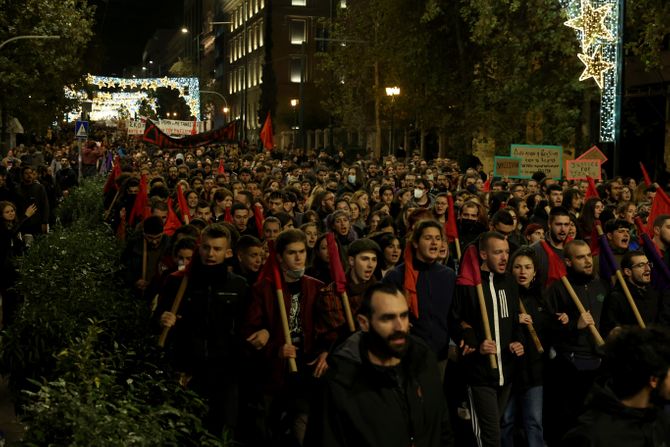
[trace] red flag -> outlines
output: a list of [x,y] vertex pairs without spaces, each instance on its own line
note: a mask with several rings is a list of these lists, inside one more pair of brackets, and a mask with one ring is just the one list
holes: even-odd
[[650,177],[643,163],[641,162],[639,162],[640,168],[642,172],[645,184],[647,187],[652,185],[652,182]]
[[273,149],[274,145],[271,114],[268,110],[267,117],[260,133],[260,138],[263,144],[264,149],[271,150]]
[[142,220],[149,216],[150,211],[149,208],[148,191],[148,187],[146,174],[142,174],[140,182],[139,191],[135,198],[134,204],[129,217],[128,221],[131,226],[134,224],[135,218]]
[[191,131],[191,135],[196,135],[198,133],[197,128],[197,119],[198,118],[194,117],[193,125]]
[[226,207],[225,210],[224,218],[224,222],[232,223],[233,221],[233,220],[230,207]]
[[261,282],[266,279],[270,281],[274,284],[276,289],[280,289],[282,286],[281,276],[279,271],[279,267],[277,259],[274,241],[268,241],[268,248],[269,254],[267,259],[264,265],[261,270],[257,279],[257,284]]
[[254,217],[258,233],[260,238],[262,239],[263,237],[263,227],[264,219],[263,214],[261,210],[261,208],[257,203],[254,207]]
[[326,233],[326,236],[329,259],[329,265],[331,277],[333,279],[337,293],[342,293],[346,292],[346,278],[339,255],[339,249],[333,232]]
[[653,228],[654,221],[658,216],[663,215],[670,214],[670,199],[662,188],[658,188],[655,195],[647,222],[647,233],[652,239],[654,235]]
[[172,236],[176,230],[182,226],[182,224],[173,209],[173,204],[171,196],[167,201],[168,209],[168,214],[166,222],[164,226],[164,233],[168,235],[168,236]]
[[419,316],[418,297],[416,287],[419,273],[414,269],[413,264],[412,246],[410,242],[408,242],[405,248],[404,256],[405,274],[404,272],[403,287],[406,292],[410,311],[417,319]]
[[217,174],[225,174],[225,171],[224,162],[223,158],[220,158],[219,163],[218,169],[217,170]]
[[552,283],[567,275],[566,267],[564,262],[553,250],[545,240],[540,241],[541,245],[547,255],[549,268],[547,280],[545,287],[549,287]]
[[475,286],[481,283],[481,262],[479,256],[477,244],[475,243],[469,245],[462,257],[456,282],[458,285],[471,286]]
[[185,224],[189,224],[190,216],[188,205],[180,185],[179,183],[177,186],[177,199],[180,212],[182,216],[182,219]]
[[121,170],[120,157],[117,155],[114,160],[113,166],[109,174],[105,184],[103,188],[103,193],[107,193],[112,190],[116,190],[117,188],[116,184],[116,180],[121,174]]
[[490,192],[491,188],[491,177],[489,176],[485,183],[484,183],[482,191],[485,192]]
[[448,202],[447,219],[444,226],[445,236],[447,237],[447,241],[451,243],[458,239],[458,234],[453,197],[450,193],[447,197]]
[[587,190],[585,194],[584,201],[585,201],[591,198],[600,198],[593,178],[589,176],[587,176],[588,185]]

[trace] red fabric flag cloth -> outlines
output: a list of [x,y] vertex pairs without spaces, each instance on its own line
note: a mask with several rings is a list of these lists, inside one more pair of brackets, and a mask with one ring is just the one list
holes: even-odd
[[642,172],[644,181],[647,187],[652,185],[652,182],[650,177],[643,163],[641,162],[639,162],[640,168]]
[[217,174],[225,174],[225,172],[224,161],[222,157],[219,161],[219,165],[217,170]]
[[662,188],[658,188],[655,196],[653,200],[652,205],[649,216],[648,216],[646,232],[652,239],[654,235],[653,228],[654,221],[657,217],[661,215],[670,214],[670,199]]
[[148,216],[150,212],[149,208],[148,191],[148,186],[146,174],[142,174],[140,182],[139,191],[135,198],[134,204],[129,217],[128,221],[131,226],[134,224],[136,218],[140,220],[144,219]]
[[457,285],[474,286],[481,284],[481,262],[479,256],[478,248],[476,242],[468,246],[462,257],[456,282]]
[[589,176],[587,176],[588,185],[587,190],[585,194],[584,201],[585,201],[591,198],[600,198],[593,178]]
[[176,230],[182,226],[182,224],[173,209],[173,204],[171,196],[167,201],[168,209],[168,214],[166,222],[164,226],[164,233],[168,235],[168,236],[172,236]]
[[547,255],[549,268],[547,280],[545,287],[549,287],[552,283],[567,275],[566,267],[564,262],[553,250],[546,241],[542,240],[540,242],[544,250]]
[[269,110],[267,116],[260,133],[260,138],[263,144],[264,149],[271,150],[274,148],[273,132],[272,127],[272,120]]
[[191,131],[191,135],[196,135],[198,133],[197,128],[197,119],[198,118],[194,117],[193,124]]
[[490,192],[491,188],[491,177],[489,176],[485,183],[484,183],[482,191],[485,192]]
[[416,287],[419,273],[413,268],[413,261],[412,246],[409,241],[405,247],[404,258],[405,271],[404,275],[403,284],[408,302],[410,312],[418,319],[419,315],[418,297]]
[[641,247],[649,260],[655,265],[651,272],[652,278],[652,286],[657,290],[670,290],[670,269],[665,262],[658,248],[648,234],[646,234],[643,228],[644,225],[640,217],[635,217],[635,224],[637,228]]
[[445,234],[448,242],[454,242],[458,237],[458,233],[456,219],[454,203],[453,196],[449,193],[447,197],[448,201],[447,219],[444,226]]
[[346,292],[346,285],[347,283],[345,274],[339,253],[339,249],[333,232],[328,232],[326,236],[328,250],[330,274],[334,282],[337,293],[342,293]]
[[233,220],[230,207],[226,207],[225,210],[224,218],[224,222],[232,223],[233,221]]
[[182,216],[182,221],[187,224],[190,216],[188,205],[182,190],[181,185],[177,185],[177,200],[180,212]]
[[[597,229],[598,226],[601,226],[601,222],[599,220],[595,220],[591,233],[590,238],[589,245],[591,249],[592,256],[597,256],[600,252],[600,246],[598,242],[599,236]],[[567,240],[565,243],[567,244]]]
[[256,204],[254,207],[254,217],[258,233],[260,238],[262,239],[263,237],[263,227],[264,219],[263,214],[259,205]]
[[107,193],[112,190],[116,190],[117,188],[116,184],[116,180],[121,174],[121,168],[120,157],[117,155],[114,160],[113,166],[109,174],[105,184],[103,188],[103,193]]
[[275,245],[273,239],[268,242],[268,257],[265,263],[261,269],[256,283],[258,284],[267,279],[274,285],[276,289],[280,289],[282,286],[280,271],[277,259]]

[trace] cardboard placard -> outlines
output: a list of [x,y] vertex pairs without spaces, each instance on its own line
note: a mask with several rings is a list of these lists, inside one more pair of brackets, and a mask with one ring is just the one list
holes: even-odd
[[588,159],[584,160],[578,159],[576,160],[567,160],[566,163],[565,175],[568,180],[586,180],[588,176],[596,180],[601,180],[601,170],[602,160],[590,160]]
[[598,147],[594,145],[588,150],[583,154],[576,159],[579,160],[598,160],[602,162],[600,163],[604,163],[609,160],[602,151]]
[[522,160],[520,158],[512,157],[498,156],[494,156],[494,177],[520,178],[521,164]]
[[562,146],[528,145],[512,144],[510,152],[511,157],[522,159],[519,178],[531,178],[534,173],[540,171],[545,173],[549,178],[560,179],[562,174],[563,160],[563,151]]

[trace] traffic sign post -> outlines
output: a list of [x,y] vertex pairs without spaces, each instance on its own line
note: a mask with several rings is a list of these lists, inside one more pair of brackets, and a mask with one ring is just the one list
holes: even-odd
[[78,146],[78,178],[81,183],[82,177],[82,147],[83,141],[88,139],[89,121],[77,120],[75,126],[75,137],[77,138]]

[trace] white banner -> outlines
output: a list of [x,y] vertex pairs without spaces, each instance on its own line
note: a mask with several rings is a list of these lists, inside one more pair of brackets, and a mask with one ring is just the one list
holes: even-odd
[[[182,135],[192,135],[193,121],[175,120],[161,120],[156,123],[160,130],[171,136]],[[145,122],[138,120],[132,120],[127,122],[128,135],[143,135],[145,127]],[[196,125],[196,133],[200,133],[204,132],[204,121],[198,121]]]

